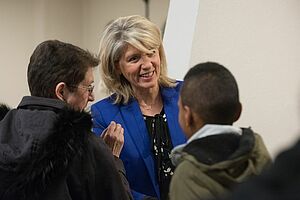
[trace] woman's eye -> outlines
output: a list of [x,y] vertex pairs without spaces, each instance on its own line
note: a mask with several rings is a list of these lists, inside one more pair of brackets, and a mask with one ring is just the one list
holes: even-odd
[[152,50],[150,54],[149,52],[147,55],[148,57],[152,57],[156,54],[156,50]]
[[128,61],[131,62],[136,62],[139,58],[139,56],[133,56],[131,57],[130,57]]

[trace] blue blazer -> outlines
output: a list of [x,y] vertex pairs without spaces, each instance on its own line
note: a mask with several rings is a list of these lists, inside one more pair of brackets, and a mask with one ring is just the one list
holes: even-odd
[[[126,171],[126,175],[132,191],[134,199],[143,199],[144,195],[157,197],[159,200],[160,194],[156,171],[154,162],[154,158],[151,149],[151,141],[138,103],[135,99],[131,99],[128,104],[113,104],[112,95],[92,105],[91,109],[94,127],[93,130],[99,136],[105,128],[109,125],[111,121],[114,121],[121,124],[124,129],[124,145],[120,157],[124,164]],[[178,145],[186,142],[186,138],[178,122],[178,109],[177,102],[178,100],[180,87],[182,82],[179,82],[175,88],[160,88],[164,106],[164,110],[166,115],[171,137],[172,143],[174,147]]]

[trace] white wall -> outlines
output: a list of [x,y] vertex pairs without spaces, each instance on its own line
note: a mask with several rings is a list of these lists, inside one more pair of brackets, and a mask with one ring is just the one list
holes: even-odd
[[[214,61],[221,63],[230,69],[235,76],[238,82],[240,90],[240,97],[243,104],[243,111],[240,119],[235,125],[249,127],[250,126],[256,131],[261,134],[272,155],[274,155],[283,148],[292,143],[299,137],[299,131],[300,67],[300,0],[254,0],[250,1],[242,0],[200,0],[196,26],[196,30],[194,34],[190,64],[189,66],[169,66],[169,70],[174,72],[178,67],[185,72],[192,66],[199,62]],[[168,57],[173,63],[180,62],[180,55],[173,57]],[[169,31],[181,31],[179,26],[174,29]],[[182,78],[184,74],[177,74],[177,78]],[[174,38],[173,41],[180,40],[180,38]],[[175,0],[171,0],[170,4],[175,3]]]
[[18,104],[22,96],[29,95],[29,92],[27,84],[27,67],[30,56],[37,44],[47,39],[58,39],[78,45],[82,45],[82,23],[81,0],[62,0],[64,1],[56,0],[47,1],[45,0],[28,0],[24,1],[14,0],[8,1],[0,1],[0,28],[1,32],[0,43],[0,67],[1,71],[0,78],[0,102],[4,102],[13,107]]
[[26,66],[28,58],[30,52],[33,47],[32,41],[34,37],[33,18],[34,14],[32,5],[28,4],[24,1],[12,1],[9,3],[0,0],[0,29],[1,33],[0,42],[0,70],[1,68],[0,77],[0,102],[6,102],[11,105],[15,105],[19,100],[22,94],[27,93],[26,70]]
[[190,64],[191,57],[192,52],[193,40],[195,32],[197,19],[199,8],[199,0],[190,0],[186,1],[178,0],[171,0],[169,7],[165,32],[163,40],[164,44],[165,51],[167,59],[167,63],[169,67],[168,74],[170,77],[182,80],[182,78]]
[[[242,0],[199,0],[198,14],[191,52],[191,58],[189,66],[178,66],[185,69],[176,77],[180,79],[190,66],[202,61],[217,61],[226,66],[232,71],[239,83],[242,101],[244,108],[241,118],[236,124],[242,126],[250,126],[262,135],[272,154],[276,154],[280,149],[294,141],[299,134],[298,122],[299,118],[300,81],[299,77],[300,71],[300,36],[300,0],[254,0],[250,1]],[[21,97],[29,94],[27,87],[26,75],[27,65],[31,54],[36,45],[46,39],[58,39],[69,42],[91,51],[97,54],[100,32],[108,21],[121,15],[138,14],[144,15],[144,0],[28,0],[24,1],[16,0],[0,0],[0,29],[1,33],[0,42],[0,70],[0,102],[5,102],[11,106],[16,106],[19,102]],[[167,12],[169,0],[150,0],[150,19],[163,27]],[[170,73],[176,72],[178,68],[170,64],[169,69]],[[180,55],[167,58],[173,60],[180,59]],[[101,98],[102,94],[98,90],[96,97]],[[180,31],[181,26],[177,26],[173,31]],[[174,43],[183,38],[174,38]],[[180,9],[175,12],[180,14]]]
[[[97,53],[100,37],[100,33],[109,21],[120,16],[135,14],[145,15],[145,5],[143,0],[48,0],[0,0],[0,30],[1,34],[0,41],[0,67],[1,71],[0,76],[0,102],[4,102],[13,107],[17,106],[22,96],[29,95],[26,77],[27,67],[30,56],[37,44],[48,39],[57,39],[77,45],[94,53]],[[169,0],[149,0],[149,8],[150,19],[154,22],[163,27],[167,15]],[[99,99],[103,94],[96,89],[96,98]],[[99,80],[98,71],[95,71],[96,80]]]

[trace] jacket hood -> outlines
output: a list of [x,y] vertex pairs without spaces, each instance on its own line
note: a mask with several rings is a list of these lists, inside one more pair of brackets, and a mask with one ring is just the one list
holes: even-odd
[[[53,179],[64,174],[69,166],[74,156],[83,152],[83,146],[92,126],[91,117],[88,113],[74,111],[68,108],[60,109],[49,109],[45,107],[41,109],[33,108],[35,109],[13,109],[8,112],[5,117],[0,123],[0,170],[5,171],[9,174],[5,179],[6,185],[10,187],[7,189],[6,194],[13,193],[17,191],[24,195],[29,194],[35,196],[37,191],[43,191]],[[35,188],[34,191],[30,191],[30,188]]]
[[231,185],[242,180],[251,175],[260,173],[271,161],[270,157],[262,141],[261,137],[256,134],[250,129],[243,129],[242,135],[240,136],[232,134],[227,134],[212,136],[196,140],[187,145],[183,150],[183,155],[181,160],[188,160],[198,167],[204,172],[218,180],[222,180],[225,185]]
[[253,131],[250,129],[243,129],[242,135],[232,134],[226,134],[214,135],[195,140],[193,141],[184,148],[183,151],[188,153],[194,156],[198,161],[208,165],[212,165],[224,161],[228,160],[232,160],[246,154],[249,154],[253,148],[255,144],[255,139]]

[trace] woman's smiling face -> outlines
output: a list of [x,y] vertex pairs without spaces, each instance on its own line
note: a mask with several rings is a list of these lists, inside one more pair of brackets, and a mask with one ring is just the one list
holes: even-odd
[[160,57],[158,49],[151,49],[151,53],[146,53],[139,50],[131,45],[128,45],[126,49],[120,59],[117,65],[120,73],[128,80],[132,87],[134,91],[139,90],[150,89],[148,88],[158,87],[158,82],[160,74]]

